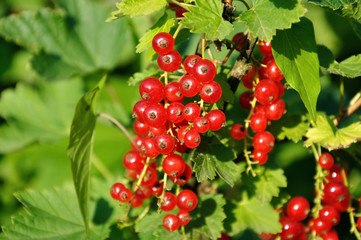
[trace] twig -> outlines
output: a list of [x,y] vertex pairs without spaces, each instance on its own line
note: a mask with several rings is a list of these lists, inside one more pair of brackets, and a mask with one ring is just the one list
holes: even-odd
[[353,113],[359,108],[361,107],[361,96],[358,100],[348,107],[346,111],[345,110],[343,114],[338,116],[338,117],[334,119],[334,123],[336,127],[342,120],[343,120],[349,116]]

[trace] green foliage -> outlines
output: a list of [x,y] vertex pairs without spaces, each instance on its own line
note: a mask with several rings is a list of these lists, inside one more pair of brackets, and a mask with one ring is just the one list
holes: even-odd
[[300,23],[293,24],[291,29],[283,30],[279,30],[277,34],[272,42],[273,54],[277,65],[280,69],[285,77],[286,82],[299,93],[301,98],[312,118],[316,120],[316,106],[317,100],[320,90],[319,65],[316,42],[315,41],[312,22],[305,18],[302,18]]
[[286,29],[290,28],[292,23],[299,22],[301,17],[306,13],[306,9],[301,6],[300,0],[291,0],[279,2],[280,1],[262,0],[252,0],[252,4],[251,9],[242,13],[239,18],[239,20],[245,22],[253,36],[258,37],[260,40],[271,41],[277,30]]
[[184,17],[181,22],[185,27],[189,28],[191,32],[200,34],[205,33],[206,39],[211,40],[222,40],[233,31],[233,25],[222,18],[223,9],[221,1],[215,0],[196,0],[196,6],[189,6],[186,8],[190,11],[184,14]]
[[315,4],[323,6],[332,8],[333,9],[337,9],[344,6],[344,5],[349,4],[357,1],[355,0],[309,0],[309,2],[311,2]]
[[129,15],[130,17],[141,16],[147,15],[152,13],[161,9],[166,5],[167,1],[165,0],[124,0],[116,4],[117,9],[119,10],[112,12],[112,16],[107,19],[108,22],[119,18],[125,15]]
[[67,150],[67,154],[71,161],[71,165],[74,183],[78,199],[79,205],[83,218],[86,230],[88,233],[89,215],[88,203],[89,201],[90,173],[91,165],[90,158],[92,150],[92,144],[93,134],[97,117],[94,111],[95,100],[98,93],[105,83],[106,77],[102,77],[104,78],[99,82],[97,86],[85,94],[79,101],[76,107],[75,114],[72,122],[69,143]]
[[286,139],[291,140],[296,143],[302,140],[302,139],[305,135],[309,126],[310,125],[305,122],[306,118],[306,117],[298,115],[294,115],[286,114],[286,115],[276,122],[272,124],[271,128],[272,128],[273,132],[275,132],[276,138],[279,140],[284,140]]
[[254,182],[255,188],[255,194],[256,196],[261,202],[263,204],[271,201],[273,197],[278,197],[280,192],[280,188],[283,187],[281,188],[287,187],[287,180],[282,169],[263,169],[263,173],[259,174],[258,179]]

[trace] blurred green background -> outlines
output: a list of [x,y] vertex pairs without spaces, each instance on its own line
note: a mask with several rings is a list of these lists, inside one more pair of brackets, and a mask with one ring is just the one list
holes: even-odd
[[[102,26],[90,25],[68,30],[70,35],[75,31],[83,43],[89,43],[92,50],[94,62],[85,66],[80,64],[73,69],[71,57],[67,56],[71,51],[64,49],[65,53],[60,63],[49,49],[38,49],[37,45],[32,43],[19,45],[0,36],[0,225],[9,224],[11,215],[22,209],[12,193],[30,188],[41,189],[64,185],[71,182],[70,163],[65,154],[68,141],[69,128],[76,103],[83,93],[92,88],[105,72],[109,72],[109,79],[98,100],[97,111],[108,113],[115,117],[131,131],[133,122],[131,117],[133,105],[139,98],[137,86],[129,86],[127,81],[136,72],[143,71],[153,64],[147,57],[147,53],[135,54],[135,47],[139,39],[154,23],[162,13],[147,17],[125,18],[117,21],[117,25],[101,33]],[[313,21],[317,43],[327,46],[340,61],[352,55],[361,53],[361,40],[354,32],[348,21],[324,9],[306,3],[308,11],[306,16]],[[287,190],[292,196],[303,195],[309,199],[313,199],[313,185],[314,163],[313,157],[307,149],[303,148],[302,143],[283,142],[276,145],[276,150],[272,151],[270,164],[284,168],[289,182]],[[130,147],[128,140],[122,133],[105,121],[99,121],[96,130],[94,146],[95,165],[93,169],[94,176],[115,180],[121,178],[124,173],[121,162],[122,156]],[[339,81],[338,77],[322,76],[322,88],[317,109],[331,115],[337,114],[339,99]],[[38,11],[43,8],[52,9],[56,8],[57,4],[47,0],[1,0],[0,5],[0,18],[26,11]],[[358,198],[361,194],[360,150],[361,146],[357,143],[351,151],[336,151],[336,155],[348,166],[353,195]],[[87,0],[88,4],[97,6],[101,11],[90,12],[93,8],[86,8],[78,13],[85,21],[94,14],[101,25],[114,9],[114,0],[94,1]],[[284,98],[288,108],[288,113],[306,112],[297,94],[292,90],[287,92]],[[345,108],[349,101],[361,88],[361,83],[359,79],[345,79]],[[199,36],[186,35],[184,40],[190,40],[177,46],[182,55],[192,54],[195,50]],[[235,106],[230,109],[230,120],[241,122],[246,113],[237,104],[235,99]],[[102,46],[108,44],[114,47],[105,56]],[[347,124],[356,118],[350,118],[342,124]],[[109,60],[110,64],[101,61],[102,57]],[[347,235],[347,227],[339,230]],[[245,89],[240,88],[237,96]],[[104,189],[104,193],[108,194],[108,189]],[[39,60],[33,65],[34,59]],[[222,54],[217,56],[222,60]],[[237,28],[234,33],[241,31]],[[43,51],[47,54],[44,58]]]

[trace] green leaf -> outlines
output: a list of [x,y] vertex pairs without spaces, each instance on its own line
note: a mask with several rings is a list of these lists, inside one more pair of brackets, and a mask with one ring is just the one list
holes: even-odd
[[186,227],[186,231],[191,230],[193,234],[191,235],[193,236],[197,234],[201,234],[205,235],[209,239],[218,239],[223,231],[224,231],[223,220],[226,219],[226,215],[224,212],[223,208],[225,204],[225,200],[223,196],[219,194],[215,195],[211,194],[200,196],[197,208],[191,213],[191,221]]
[[357,122],[353,123],[348,126],[343,128],[337,129],[331,120],[327,116],[319,114],[317,118],[316,126],[307,130],[306,136],[308,139],[303,143],[307,148],[313,144],[321,144],[322,147],[326,148],[330,151],[335,149],[346,148],[350,146],[351,144],[356,142],[361,139],[361,122]]
[[269,202],[271,201],[273,197],[278,197],[280,192],[280,188],[283,187],[281,188],[287,187],[287,180],[282,169],[268,169],[267,167],[261,175],[259,175],[258,180],[255,181],[255,192],[256,196],[260,201],[262,203]]
[[148,15],[165,7],[168,1],[164,0],[124,0],[119,3],[116,3],[117,11],[112,12],[112,17],[107,18],[107,22],[117,19],[125,15],[129,15],[131,17]]
[[76,108],[71,127],[70,138],[67,150],[67,155],[71,161],[71,165],[74,184],[76,191],[80,208],[83,218],[86,230],[88,232],[89,216],[89,211],[88,207],[89,199],[90,175],[91,164],[90,157],[92,150],[92,140],[97,117],[96,116],[94,111],[96,96],[101,89],[105,82],[107,76],[104,76],[100,81],[96,87],[86,93],[79,101]]
[[6,153],[20,149],[33,142],[46,143],[54,142],[67,136],[73,112],[73,107],[78,99],[81,95],[83,86],[79,78],[70,80],[53,82],[40,82],[36,88],[23,84],[18,84],[15,89],[7,89],[2,92],[0,102],[0,114],[6,121],[6,125],[0,126],[0,153]]
[[227,217],[225,221],[227,231],[233,235],[245,230],[245,229],[250,228],[258,234],[263,232],[268,233],[273,233],[275,234],[282,231],[282,226],[279,222],[279,215],[273,208],[273,206],[268,203],[263,204],[255,197],[249,198],[245,197],[240,203],[230,202],[225,206],[225,210]]
[[28,49],[35,55],[31,61],[32,67],[41,75],[48,79],[57,79],[67,77],[74,74],[81,74],[93,72],[100,69],[112,69],[120,64],[125,64],[129,63],[134,55],[134,41],[128,24],[126,20],[122,20],[111,23],[104,23],[108,11],[101,5],[83,0],[56,0],[59,6],[56,10],[42,9],[36,12],[23,12],[18,15],[13,15],[1,19],[0,24],[0,35]]
[[196,149],[191,158],[194,163],[193,169],[196,175],[198,182],[204,181],[208,179],[212,180],[215,178],[216,174],[220,177],[231,186],[240,178],[240,174],[242,170],[241,167],[234,163],[233,160],[237,157],[234,151],[233,151],[217,141],[218,143],[213,144],[209,144],[209,139],[203,136],[201,145]]
[[361,76],[361,67],[360,69],[361,63],[361,54],[357,54],[359,55],[354,55],[346,59],[339,63],[335,61],[333,64],[331,64],[327,71],[333,74],[340,75],[344,77],[351,78],[355,78]]
[[276,34],[276,30],[286,29],[290,28],[292,23],[299,22],[301,17],[305,14],[306,10],[301,4],[300,0],[277,1],[267,0],[252,0],[252,4],[251,9],[242,13],[239,17],[239,21],[245,22],[253,36],[258,37],[260,40],[271,41],[273,36]]
[[361,38],[361,23],[354,21],[350,21],[350,23],[355,33],[359,38],[360,40]]
[[156,70],[149,70],[151,71],[146,71],[134,73],[132,77],[129,78],[128,83],[129,86],[135,86],[139,84],[141,84],[139,83],[145,79],[145,78],[158,76],[161,72],[162,71]]
[[301,98],[312,118],[316,120],[316,106],[317,100],[320,90],[319,65],[317,51],[312,22],[305,18],[301,18],[301,22],[292,25],[291,29],[277,31],[277,34],[272,42],[273,53],[276,63],[284,75],[287,83],[299,93]]
[[302,140],[302,139],[305,135],[309,127],[304,116],[296,115],[292,115],[286,114],[279,120],[274,122],[270,127],[272,131],[275,135],[278,140],[283,140],[287,138],[287,139],[291,140],[296,143]]
[[24,205],[25,211],[13,217],[11,225],[2,227],[3,233],[0,235],[6,239],[18,240],[37,239],[71,240],[86,239],[94,240],[107,238],[110,230],[102,226],[96,227],[92,226],[88,235],[85,230],[82,220],[82,217],[77,205],[76,196],[73,190],[69,190],[68,188],[62,188],[60,189],[38,191],[30,190],[16,194],[17,199]]
[[196,6],[187,6],[189,12],[185,13],[183,18],[181,22],[185,27],[189,28],[191,32],[201,34],[205,34],[206,39],[211,40],[222,40],[233,31],[233,26],[230,22],[226,21],[222,18],[223,11],[222,2],[217,0],[196,0]]
[[224,105],[225,102],[233,104],[234,102],[234,93],[233,93],[229,84],[227,81],[227,71],[230,71],[227,69],[222,69],[221,73],[216,75],[216,76],[214,80],[215,81],[220,84],[220,85],[222,89],[222,95],[220,99],[220,100],[217,101],[217,105],[218,109],[223,109]]
[[356,1],[357,0],[309,0],[309,2],[316,4],[321,6],[328,7],[335,9],[339,8],[345,5],[346,4],[352,3]]
[[174,25],[175,21],[174,19],[168,19],[168,15],[166,14],[161,17],[153,27],[139,40],[139,44],[136,47],[136,53],[140,53],[152,47],[152,40],[156,34],[157,34],[161,32],[165,32],[169,33],[170,29]]

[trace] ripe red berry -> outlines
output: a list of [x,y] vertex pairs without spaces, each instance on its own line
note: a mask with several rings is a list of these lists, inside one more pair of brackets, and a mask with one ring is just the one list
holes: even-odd
[[268,153],[266,152],[261,151],[256,149],[254,149],[252,155],[253,153],[253,161],[256,162],[260,165],[262,165],[266,163],[268,159]]
[[267,56],[270,55],[272,55],[272,51],[271,42],[261,41],[259,41],[259,45],[258,46],[261,53]]
[[182,173],[178,176],[173,176],[169,175],[170,180],[177,185],[185,185],[190,179],[192,175],[192,171],[191,167],[187,164],[185,164],[185,167],[183,173]]
[[158,57],[157,61],[159,68],[163,70],[163,71],[170,72],[176,71],[181,65],[182,61],[181,56],[178,51],[177,51],[173,49],[171,51],[165,54],[159,54]]
[[152,103],[144,110],[143,115],[144,122],[148,124],[149,126],[154,127],[159,127],[165,124],[167,120],[167,112],[162,105],[154,103]]
[[141,183],[142,186],[146,187],[150,187],[154,185],[157,181],[157,173],[155,169],[151,167],[148,167],[146,171],[145,175]]
[[151,126],[148,128],[148,132],[147,137],[154,138],[162,134],[166,133],[167,129],[166,129],[165,125],[160,125],[162,126],[156,127]]
[[308,200],[303,197],[293,197],[289,202],[286,209],[287,213],[287,216],[295,221],[301,221],[305,219],[308,215],[310,211],[310,206]]
[[175,154],[170,154],[172,155],[168,155],[163,161],[162,168],[163,166],[163,171],[167,174],[174,177],[178,176],[183,173],[186,164],[182,156]]
[[159,134],[156,138],[155,136],[155,147],[157,151],[164,155],[170,154],[174,149],[175,145],[175,141],[173,137],[170,135],[165,133],[160,135]]
[[253,131],[258,132],[264,132],[267,127],[267,122],[268,124],[267,117],[263,114],[259,113],[257,114],[253,114],[250,120],[250,126]]
[[130,189],[126,188],[122,189],[119,193],[119,201],[123,203],[125,203],[130,201],[132,197],[132,193]]
[[282,73],[276,64],[274,59],[272,57],[271,59],[267,59],[269,60],[265,63],[266,65],[266,66],[264,70],[265,76],[269,79],[273,81],[281,81],[284,77]]
[[280,222],[282,225],[282,231],[279,235],[281,239],[281,240],[296,239],[301,234],[302,230],[302,224],[298,222],[286,217],[281,219]]
[[184,116],[187,121],[193,121],[198,117],[200,116],[201,111],[199,106],[195,103],[188,103],[188,104],[184,106],[183,113]]
[[207,118],[203,117],[198,117],[194,120],[193,125],[193,129],[197,131],[199,133],[204,133],[208,131],[209,129],[209,124]]
[[138,151],[133,150],[126,153],[123,158],[123,164],[126,169],[135,170],[140,169],[143,167],[143,163],[145,160],[145,158],[140,155],[139,151]]
[[186,212],[192,211],[196,207],[198,202],[198,198],[196,194],[192,191],[187,189],[186,190],[182,190],[177,196],[177,200],[176,198],[178,208],[181,210],[188,211]]
[[126,187],[121,183],[114,183],[111,188],[110,190],[110,194],[113,199],[115,200],[119,200],[120,198],[119,193]]
[[324,202],[332,205],[337,202],[341,202],[342,201],[348,197],[348,191],[345,185],[342,183],[338,181],[331,181],[327,183],[326,183],[324,187],[324,193],[323,200]]
[[252,69],[248,70],[246,74],[243,76],[242,81],[242,82],[244,86],[245,87],[249,89],[252,89],[253,87],[253,79],[256,73],[256,69],[254,65],[252,65]]
[[141,83],[139,87],[139,93],[143,100],[146,100],[153,103],[157,103],[161,101],[163,99],[164,95],[164,85],[159,80],[159,79],[153,77],[149,77],[149,78],[144,79]]
[[172,103],[168,106],[167,111],[168,120],[173,123],[179,123],[183,121],[184,120],[184,116],[183,112],[184,106],[183,104],[178,102],[173,102],[175,103]]
[[184,13],[188,12],[188,10],[184,9],[186,8],[180,7],[178,6],[176,10],[176,17],[179,18],[183,18],[184,17]]
[[153,138],[145,138],[142,143],[142,147],[141,145],[140,149],[144,155],[148,157],[153,158],[157,157],[159,155],[159,151],[155,148],[155,143]]
[[135,121],[134,125],[133,123],[133,128],[134,130],[138,135],[145,136],[148,134],[148,130],[149,128],[148,124],[139,122],[140,121]]
[[272,120],[279,120],[282,116],[284,112],[285,108],[285,104],[283,100],[280,98],[273,103],[265,106],[265,111],[267,119]]
[[134,105],[133,110],[133,118],[136,118],[139,122],[144,123],[143,115],[144,111],[151,103],[147,101],[141,100],[143,101],[139,101]]
[[152,41],[152,46],[155,52],[159,53],[160,54],[165,54],[169,52],[173,49],[174,45],[174,40],[173,36],[168,33],[164,32],[161,32],[154,36],[153,40]]
[[160,181],[155,181],[157,182],[151,187],[151,191],[154,196],[161,196],[163,189],[163,183],[158,182]]
[[360,232],[361,230],[361,218],[358,218],[357,221],[356,226],[357,224],[357,228]]
[[181,87],[179,82],[170,82],[165,88],[164,93],[166,98],[171,102],[182,102],[184,98],[180,88]]
[[230,133],[232,138],[236,139],[237,140],[244,139],[242,138],[246,137],[246,133],[247,134],[246,130],[243,125],[239,124],[234,124],[231,128]]
[[247,92],[243,92],[240,96],[239,99],[239,103],[241,107],[248,110],[251,109],[252,105],[251,107],[251,101],[252,101],[254,96],[253,93],[254,92],[249,91],[245,91]]
[[313,223],[311,227],[311,230],[316,232],[319,235],[323,235],[325,234],[331,229],[332,225],[328,222],[321,220],[323,219],[317,218],[313,220]]
[[258,102],[264,105],[266,105],[274,103],[279,97],[279,89],[276,83],[277,82],[275,82],[271,80],[265,79],[261,81],[256,85],[254,94]]
[[237,51],[241,51],[241,47],[242,48],[245,41],[246,37],[243,33],[237,33],[232,39],[232,41],[235,45],[238,41],[238,43],[235,48]]
[[328,170],[331,169],[331,168],[334,164],[334,160],[331,154],[326,152],[321,154],[318,160],[319,165],[324,169]]
[[253,114],[259,114],[257,113],[264,114],[265,114],[265,106],[261,104],[258,103],[258,105],[257,103],[254,109]]
[[[166,212],[172,211],[175,208],[176,204],[176,198],[174,194],[170,192],[165,192],[163,200],[165,200],[164,201],[161,205],[160,209]],[[160,199],[159,200],[160,202]]]
[[178,129],[177,137],[180,142],[184,143],[184,139],[185,135],[189,129],[189,126],[187,125],[186,125],[182,126],[182,127]]
[[184,67],[187,72],[187,73],[192,74],[193,74],[193,69],[195,64],[202,59],[200,56],[196,55],[191,55],[187,57],[184,61]]
[[216,68],[214,64],[209,60],[205,59],[201,59],[194,65],[192,73],[195,78],[202,83],[206,83],[212,81],[214,78],[216,74]]
[[336,230],[332,230],[328,231],[325,235],[322,236],[322,240],[339,240],[339,238]]
[[207,115],[206,117],[209,123],[209,130],[214,131],[216,131],[222,128],[225,124],[226,118],[224,113],[220,110],[211,110]]
[[329,222],[334,226],[338,224],[340,220],[340,214],[339,212],[334,206],[330,205],[326,205],[320,210],[319,215],[319,217],[324,221]]
[[190,221],[190,216],[188,212],[184,211],[179,211],[177,215],[180,225],[184,226],[188,224]]
[[267,131],[263,131],[265,132],[260,132],[255,134],[253,140],[253,144],[254,148],[260,151],[269,152],[273,149],[274,144],[275,140],[273,135],[269,132]]
[[194,148],[198,147],[201,141],[201,138],[199,134],[196,130],[192,129],[191,129],[185,134],[184,139],[184,141],[185,145],[189,148]]
[[151,188],[147,187],[140,186],[142,187],[138,188],[134,194],[139,197],[143,199],[144,200],[150,198],[152,196],[152,192]]
[[222,94],[222,89],[220,85],[216,82],[214,81],[210,81],[212,82],[205,83],[203,84],[201,89],[199,93],[200,97],[207,103],[214,103],[218,101],[221,98]]
[[344,170],[347,178],[347,170],[346,172],[344,168],[342,168],[339,164],[335,164],[329,169],[329,173],[326,177],[328,181],[331,181],[336,180],[340,182],[344,183],[344,179],[342,171],[343,172]]
[[180,83],[180,90],[185,97],[192,97],[196,95],[199,91],[201,87],[199,81],[195,79],[192,75],[186,75],[182,77],[179,83]]
[[276,82],[279,89],[279,97],[282,97],[284,95],[285,91],[285,87],[281,81],[277,81],[279,82]]
[[134,196],[131,200],[131,205],[133,208],[137,208],[141,206],[142,206],[144,200],[138,196]]
[[163,219],[163,225],[166,230],[170,232],[172,232],[178,229],[180,225],[178,218],[178,217],[173,214],[167,214]]

